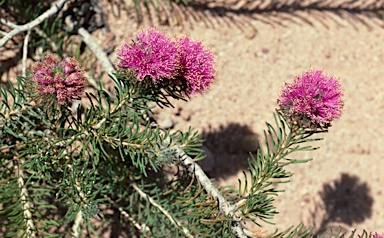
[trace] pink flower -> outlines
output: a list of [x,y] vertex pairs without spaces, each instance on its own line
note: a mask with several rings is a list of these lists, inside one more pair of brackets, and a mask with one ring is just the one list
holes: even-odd
[[171,79],[175,77],[177,73],[179,65],[179,56],[177,47],[175,42],[174,42],[168,37],[162,33],[153,29],[150,29],[145,31],[140,32],[137,37],[137,41],[130,44],[123,43],[121,50],[117,54],[121,61],[118,66],[131,69],[136,73],[139,81],[142,81],[148,77],[155,83],[156,83],[164,79]]
[[201,93],[208,88],[213,81],[215,76],[215,70],[214,68],[215,64],[212,52],[205,48],[201,42],[197,41],[193,41],[187,37],[182,37],[178,39],[178,43],[180,55],[180,66],[179,76],[186,85],[186,94],[192,95],[197,93]]
[[373,236],[373,238],[384,238],[384,234],[380,234],[382,235],[375,233]]
[[173,86],[182,86],[186,95],[192,95],[197,93],[201,93],[208,88],[215,78],[214,61],[212,53],[204,47],[202,43],[198,41],[194,41],[187,37],[183,37],[179,38],[174,42],[164,34],[153,29],[149,29],[138,34],[137,41],[130,44],[124,43],[121,48],[117,53],[120,60],[118,66],[132,70],[136,75],[139,82],[149,79],[154,83],[164,87]]
[[63,105],[72,101],[72,100],[77,98],[83,93],[86,80],[83,73],[79,68],[79,64],[76,60],[72,58],[64,59],[60,61],[57,56],[53,55],[47,55],[44,60],[35,64],[32,71],[31,79],[35,84],[37,92],[41,95],[55,95],[56,98],[59,104]]
[[310,70],[312,71],[304,72],[302,75],[295,78],[293,83],[284,85],[280,96],[278,99],[278,103],[285,114],[286,113],[290,117],[297,117],[303,119],[308,119],[313,123],[322,125],[330,123],[331,121],[340,117],[343,106],[343,101],[341,98],[343,95],[341,87],[337,79],[331,76],[324,75],[321,70]]

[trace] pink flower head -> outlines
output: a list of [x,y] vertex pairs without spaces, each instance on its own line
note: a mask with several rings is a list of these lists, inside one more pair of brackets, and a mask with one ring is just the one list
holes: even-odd
[[180,71],[179,75],[182,80],[185,80],[187,86],[186,91],[187,94],[192,95],[197,93],[201,93],[210,86],[214,79],[215,75],[215,70],[214,68],[215,64],[214,60],[213,55],[209,50],[205,48],[201,42],[197,41],[193,41],[187,37],[182,37],[178,39],[178,43],[180,54]]
[[377,233],[376,232],[373,236],[373,238],[384,238],[384,234],[381,234],[381,235]]
[[137,41],[130,44],[123,43],[121,50],[116,53],[121,60],[118,66],[131,69],[136,73],[139,81],[143,81],[148,75],[154,83],[160,82],[163,78],[170,79],[174,78],[177,73],[179,65],[179,59],[178,50],[175,42],[174,42],[168,37],[162,33],[154,29],[150,29],[145,31],[140,32],[137,37]]
[[331,121],[340,117],[343,106],[343,101],[341,98],[343,95],[341,87],[337,79],[331,76],[324,75],[321,70],[312,70],[304,73],[302,75],[295,78],[293,83],[284,85],[280,96],[278,99],[278,103],[283,111],[291,117],[308,118],[313,123],[322,125],[330,123]]
[[57,56],[53,55],[47,55],[44,60],[35,64],[33,68],[31,76],[31,80],[35,83],[37,92],[42,95],[55,95],[58,103],[62,105],[68,103],[77,98],[83,93],[86,80],[83,73],[79,68],[79,64],[76,60],[72,58],[64,59],[60,61]]

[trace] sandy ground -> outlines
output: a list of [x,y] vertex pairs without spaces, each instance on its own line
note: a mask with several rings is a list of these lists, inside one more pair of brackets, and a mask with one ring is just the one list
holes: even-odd
[[[117,16],[117,6],[105,1],[103,8],[111,32],[98,31],[93,34],[104,45],[119,47],[122,40],[131,40],[137,30],[155,26],[174,36],[187,35],[204,42],[214,53],[217,64],[217,79],[206,94],[192,98],[189,102],[174,101],[175,108],[165,109],[159,116],[159,121],[172,119],[174,125],[173,130],[186,130],[190,125],[202,133],[206,141],[204,145],[208,151],[210,160],[203,165],[209,175],[215,178],[222,185],[229,184],[237,186],[237,180],[243,176],[241,171],[247,169],[247,149],[257,146],[256,137],[261,141],[266,121],[272,122],[277,97],[284,83],[309,69],[320,69],[339,78],[344,90],[345,107],[341,118],[335,121],[323,140],[314,145],[321,147],[317,151],[297,153],[297,158],[314,158],[310,163],[290,166],[289,170],[294,173],[290,183],[281,186],[285,191],[275,201],[279,214],[274,217],[275,226],[265,224],[264,229],[272,231],[276,228],[283,229],[301,222],[315,227],[314,234],[328,227],[341,227],[347,231],[355,229],[360,233],[364,230],[375,232],[384,232],[384,128],[384,52],[383,48],[384,36],[383,22],[376,19],[366,19],[366,24],[343,13],[343,18],[332,13],[314,11],[310,12],[302,11],[276,13],[272,11],[247,13],[241,11],[226,17],[218,17],[225,9],[197,7],[193,10],[182,8],[178,15],[171,15],[169,24],[145,18],[139,27],[134,16],[121,12]],[[111,54],[111,59],[116,63],[116,56]],[[111,34],[115,36],[110,43]]]

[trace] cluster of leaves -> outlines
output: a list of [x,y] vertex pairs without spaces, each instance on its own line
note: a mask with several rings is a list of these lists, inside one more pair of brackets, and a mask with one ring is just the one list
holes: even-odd
[[[80,210],[85,218],[92,218],[99,213],[101,203],[110,208],[110,200],[120,204],[122,209],[127,208],[127,214],[137,214],[139,223],[144,219],[147,226],[165,219],[163,216],[155,217],[145,198],[138,199],[139,194],[133,191],[132,184],[136,184],[150,196],[163,197],[165,187],[170,186],[164,179],[162,166],[175,160],[171,147],[176,144],[184,145],[184,150],[192,156],[201,157],[201,152],[198,148],[201,142],[196,134],[192,130],[186,133],[160,133],[160,129],[152,126],[144,119],[151,110],[150,102],[156,102],[161,105],[169,105],[166,99],[170,92],[175,92],[170,96],[179,97],[174,89],[165,89],[145,87],[135,83],[131,75],[116,75],[116,100],[112,100],[105,91],[99,91],[96,95],[87,94],[91,106],[87,107],[80,106],[73,112],[63,105],[53,105],[47,108],[44,104],[36,105],[31,100],[32,95],[28,93],[24,79],[20,78],[18,86],[2,87],[2,92],[0,144],[1,152],[1,191],[0,200],[4,208],[1,212],[2,220],[7,221],[3,225],[9,229],[8,237],[25,230],[24,212],[29,201],[34,206],[28,208],[32,214],[31,219],[36,223],[36,233],[40,235],[48,235],[54,227],[61,227],[71,224]],[[169,211],[179,211],[171,201],[176,198],[169,197],[162,201]],[[22,190],[27,187],[28,199],[23,201]],[[55,214],[60,215],[61,211],[66,211],[60,219],[54,218]],[[20,180],[24,180],[24,185],[20,186]],[[25,171],[23,176],[19,171]],[[173,185],[168,189],[174,189]],[[163,224],[171,222],[167,220]]]

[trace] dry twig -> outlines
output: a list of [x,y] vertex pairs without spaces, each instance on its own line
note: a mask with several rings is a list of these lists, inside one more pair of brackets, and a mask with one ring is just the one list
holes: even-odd
[[239,238],[247,238],[247,235],[245,234],[245,230],[240,222],[241,219],[235,213],[238,209],[236,205],[232,205],[224,198],[220,192],[214,185],[201,168],[198,164],[194,162],[192,158],[187,155],[179,146],[175,147],[178,158],[181,158],[181,161],[186,168],[187,168],[194,174],[206,191],[207,193],[211,194],[213,198],[214,198],[218,201],[219,209],[227,215],[231,216],[233,220],[232,225],[232,229],[234,233],[236,233]]
[[31,32],[29,29],[25,37],[23,47],[22,65],[22,77],[26,77],[26,65],[28,50],[28,45],[29,37]]
[[35,225],[32,218],[32,214],[30,210],[33,206],[32,202],[30,200],[27,188],[26,187],[24,181],[24,174],[22,169],[20,165],[15,166],[18,178],[18,183],[20,190],[20,195],[23,208],[24,212],[24,218],[26,222],[27,227],[26,234],[28,238],[34,238],[36,237],[35,230],[36,230]]
[[[10,26],[14,29],[8,33],[2,38],[0,40],[0,47],[1,47],[15,36],[20,33],[26,31],[28,31],[40,24],[45,20],[58,12],[69,0],[59,0],[58,2],[45,12],[37,18],[30,22],[26,24],[20,26],[12,24],[8,24],[8,26]],[[1,23],[5,24],[6,20],[0,19]]]

